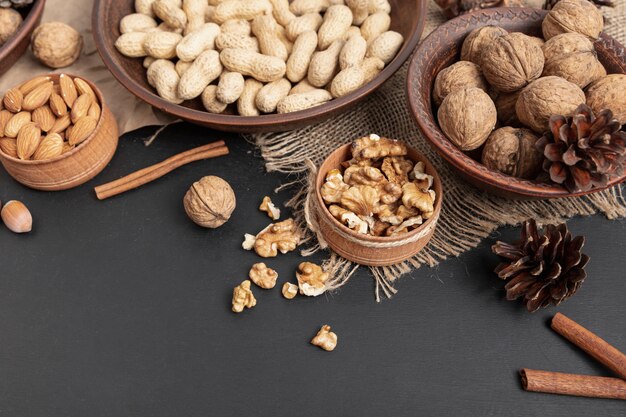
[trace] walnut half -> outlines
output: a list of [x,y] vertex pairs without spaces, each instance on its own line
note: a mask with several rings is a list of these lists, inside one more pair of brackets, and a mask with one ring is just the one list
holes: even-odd
[[276,285],[276,281],[278,277],[278,273],[274,270],[268,267],[267,267],[265,263],[257,263],[252,266],[249,272],[249,278],[258,286],[264,289],[271,289]]
[[275,257],[279,252],[283,254],[294,250],[300,242],[300,234],[293,219],[290,218],[281,222],[271,224],[264,229],[255,236],[250,234],[245,234],[245,239],[241,246],[248,251],[254,249],[257,254],[262,257]]
[[296,274],[300,291],[301,294],[309,296],[318,296],[326,291],[325,281],[329,278],[329,274],[323,271],[321,267],[311,262],[302,262],[299,266]]
[[256,300],[250,288],[250,284],[251,284],[249,280],[245,280],[239,285],[235,287],[233,291],[232,304],[232,311],[236,313],[240,313],[246,308],[253,308],[256,304]]
[[311,344],[319,347],[324,350],[328,351],[332,351],[336,348],[338,338],[336,334],[331,331],[331,327],[328,325],[323,325],[315,337],[311,340]]

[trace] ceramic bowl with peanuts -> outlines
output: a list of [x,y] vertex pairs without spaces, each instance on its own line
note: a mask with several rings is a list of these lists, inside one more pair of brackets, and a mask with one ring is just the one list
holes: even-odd
[[2,109],[0,113],[0,162],[14,179],[31,188],[43,190],[62,190],[77,186],[96,176],[111,159],[117,147],[118,139],[117,125],[98,88],[86,79],[67,74],[50,74],[36,77],[6,91],[2,98]]
[[426,0],[410,0],[411,6],[399,0],[256,0],[192,1],[168,0],[142,1],[96,1],[93,16],[94,35],[100,55],[115,77],[136,96],[157,108],[185,120],[221,130],[241,132],[284,131],[319,122],[349,108],[381,86],[407,59],[421,36],[426,16]]

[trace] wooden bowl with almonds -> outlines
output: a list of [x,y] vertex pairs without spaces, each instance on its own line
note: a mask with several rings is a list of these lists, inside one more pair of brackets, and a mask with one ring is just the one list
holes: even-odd
[[101,172],[114,155],[118,142],[118,129],[117,124],[100,91],[91,81],[68,74],[51,74],[37,77],[7,91],[2,100],[3,108],[0,112],[0,161],[8,173],[17,181],[30,188],[49,191],[65,190],[85,183]]

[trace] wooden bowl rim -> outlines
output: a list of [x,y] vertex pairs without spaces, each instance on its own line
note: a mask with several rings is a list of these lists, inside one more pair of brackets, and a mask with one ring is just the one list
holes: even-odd
[[[424,162],[425,166],[425,170],[428,174],[433,176],[434,189],[437,193],[433,215],[418,227],[407,233],[394,236],[374,236],[367,234],[361,234],[352,230],[340,222],[333,216],[332,216],[321,195],[320,184],[324,183],[326,174],[321,169],[332,156],[346,152],[351,146],[351,142],[337,148],[328,155],[322,163],[317,173],[315,183],[317,204],[321,209],[321,214],[333,224],[338,229],[356,239],[370,242],[381,243],[385,243],[408,239],[417,234],[427,226],[438,221],[441,210],[444,194],[442,183],[438,172],[428,159],[421,153],[407,145],[408,151],[416,156],[418,161]],[[409,158],[414,162],[413,158]]]
[[[43,165],[65,159],[70,157],[79,151],[84,146],[91,142],[100,128],[103,122],[106,105],[103,94],[95,84],[86,78],[68,73],[62,72],[64,73],[50,73],[46,75],[57,79],[62,74],[66,75],[72,78],[79,78],[85,81],[93,90],[100,102],[101,109],[101,113],[95,128],[91,134],[82,142],[72,150],[63,154],[57,156],[53,158],[40,160],[23,160],[6,154],[0,150],[0,154],[6,159],[26,166],[31,165],[29,166]],[[27,79],[22,84],[28,81]]]
[[[410,61],[407,76],[407,97],[412,114],[424,136],[433,148],[449,163],[455,168],[474,180],[502,191],[509,192],[521,197],[532,198],[561,198],[582,196],[602,191],[614,186],[626,180],[626,173],[609,181],[606,187],[571,193],[561,186],[545,183],[540,183],[506,175],[498,171],[488,168],[456,148],[443,133],[438,124],[436,116],[433,111],[432,96],[432,87],[436,74],[431,77],[427,73],[427,66],[433,63],[432,57],[428,56],[425,51],[436,43],[440,49],[439,41],[450,34],[451,38],[448,44],[457,40],[458,27],[463,26],[466,30],[470,30],[493,23],[489,22],[481,22],[480,17],[487,16],[492,19],[497,16],[513,13],[519,19],[509,19],[510,22],[522,21],[521,16],[545,16],[549,11],[540,9],[517,7],[501,7],[480,10],[465,14],[450,20],[437,28],[419,45]],[[599,40],[613,47],[607,49],[614,61],[626,68],[626,62],[615,55],[615,50],[625,48],[616,40],[602,31]],[[430,99],[428,103],[424,103],[421,92],[416,85],[416,79],[430,79],[428,96]],[[421,118],[420,114],[430,115],[430,120]],[[459,25],[462,21],[474,22],[467,25]],[[453,146],[452,150],[445,146],[444,141]]]
[[[190,108],[185,106],[168,102],[150,90],[145,88],[137,82],[113,60],[111,51],[119,54],[113,45],[106,44],[103,32],[109,29],[102,27],[105,6],[109,0],[96,0],[93,8],[92,19],[93,35],[97,49],[104,63],[117,80],[130,92],[145,102],[156,108],[185,120],[201,124],[208,123],[215,125],[240,125],[244,127],[257,127],[262,128],[315,119],[323,115],[338,112],[373,92],[391,77],[407,60],[412,54],[422,35],[426,20],[428,4],[426,0],[418,0],[418,9],[412,12],[416,15],[416,22],[415,29],[408,38],[404,40],[403,45],[392,61],[371,81],[348,95],[338,98],[334,98],[328,102],[311,108],[295,112],[281,114],[273,113],[256,116],[245,116],[222,114],[215,114]],[[124,59],[139,59],[124,57]]]
[[26,17],[18,29],[5,44],[0,47],[0,61],[4,60],[26,37],[29,37],[43,13],[46,0],[36,0],[32,6]]

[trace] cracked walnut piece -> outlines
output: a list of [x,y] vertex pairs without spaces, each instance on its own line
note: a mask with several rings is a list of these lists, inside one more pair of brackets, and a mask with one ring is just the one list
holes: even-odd
[[283,285],[282,290],[282,294],[284,298],[288,299],[292,299],[297,295],[298,291],[298,286],[294,284],[287,282],[286,281]]
[[258,286],[264,289],[271,289],[276,285],[276,281],[278,277],[278,273],[274,270],[268,267],[267,267],[265,263],[257,263],[252,266],[249,272],[249,278]]
[[235,287],[233,291],[232,304],[232,311],[236,313],[240,313],[246,308],[253,308],[256,304],[256,300],[250,288],[250,280],[245,280],[239,285]]
[[391,156],[402,156],[407,155],[408,151],[406,145],[402,142],[395,140],[378,136],[379,135],[371,134],[369,136],[363,137],[354,141],[352,147],[352,155],[355,160],[372,159],[376,159]]
[[324,183],[321,188],[321,194],[323,199],[325,203],[329,204],[336,203],[340,202],[343,192],[349,188],[349,185],[344,182],[343,176],[338,169],[334,169],[329,171],[327,175]]
[[329,274],[323,271],[321,267],[313,263],[307,262],[302,262],[299,266],[296,275],[300,292],[301,294],[309,296],[318,296],[326,291],[326,287],[325,283],[329,277]]
[[273,220],[278,220],[280,217],[280,209],[276,207],[269,196],[265,196],[262,201],[261,205],[259,206],[259,210],[260,210],[267,213],[269,217]]
[[322,349],[328,351],[332,351],[336,348],[338,338],[336,334],[331,331],[331,327],[328,325],[323,325],[316,335],[311,341],[310,343],[321,348]]
[[279,251],[284,254],[294,250],[300,242],[300,234],[293,219],[289,218],[281,222],[271,224],[264,229],[255,236],[249,234],[245,234],[245,239],[241,246],[248,251],[254,249],[257,254],[262,257],[276,257]]

